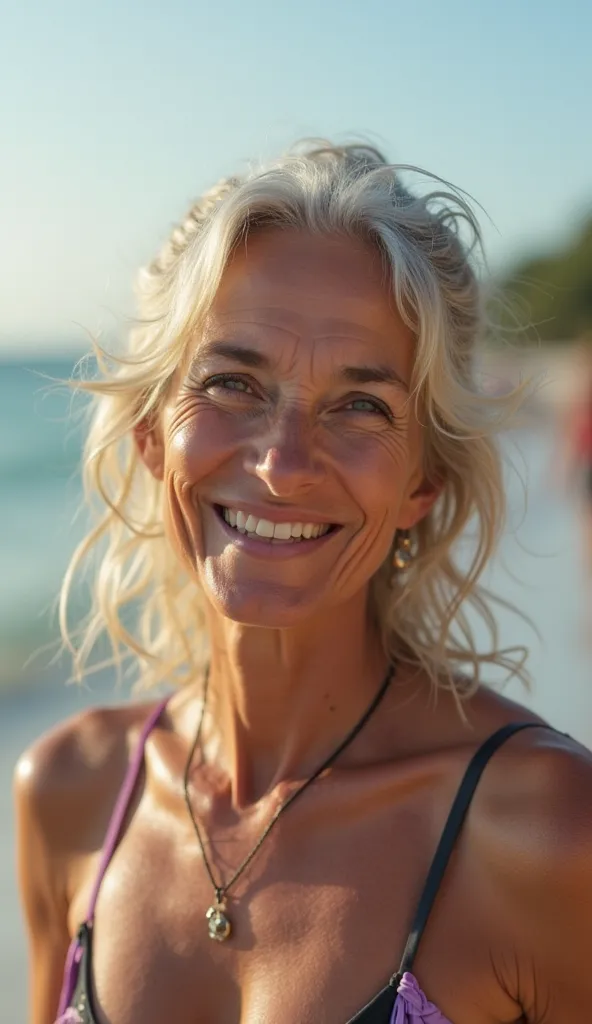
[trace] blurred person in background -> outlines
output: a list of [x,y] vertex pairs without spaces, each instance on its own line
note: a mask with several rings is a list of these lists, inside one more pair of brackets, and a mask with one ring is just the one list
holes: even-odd
[[583,565],[587,584],[592,580],[592,338],[582,340],[574,349],[573,388],[560,417],[560,439],[556,462],[561,484],[570,488],[576,493],[578,511],[581,521]]
[[[80,677],[101,631],[110,636],[116,664],[128,658],[144,688],[166,685],[173,693],[122,707],[87,711],[40,738],[21,758],[16,773],[20,882],[30,941],[32,1024],[161,1024],[278,1024],[421,1024],[582,1024],[592,1005],[589,947],[592,887],[592,755],[534,714],[497,694],[483,681],[489,664],[521,673],[521,653],[498,650],[494,621],[478,579],[500,536],[505,498],[496,435],[509,422],[522,394],[483,395],[472,381],[472,356],[484,330],[480,287],[460,228],[480,237],[470,206],[452,187],[428,175],[431,191],[414,194],[401,183],[401,170],[372,148],[309,144],[266,168],[226,180],[197,202],[139,281],[139,316],[124,357],[98,355],[100,374],[83,385],[96,403],[85,453],[86,492],[99,518],[71,564],[64,586],[62,625],[68,643],[68,593],[88,558],[95,574],[94,605],[73,658]],[[471,519],[478,537],[470,564],[459,565],[454,546]],[[466,610],[471,606],[491,629],[491,650],[479,651]]]

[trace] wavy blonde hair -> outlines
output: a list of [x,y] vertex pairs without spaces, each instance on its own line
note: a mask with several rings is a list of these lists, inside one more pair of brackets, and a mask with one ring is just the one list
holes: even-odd
[[[139,315],[130,330],[125,355],[112,356],[95,344],[98,376],[74,384],[92,395],[90,426],[83,455],[84,496],[94,512],[90,530],[75,552],[64,579],[60,602],[60,623],[63,640],[73,654],[75,675],[81,679],[100,635],[106,633],[111,645],[109,661],[120,669],[129,660],[143,686],[194,681],[208,655],[202,592],[173,556],[162,527],[162,483],[154,479],[141,462],[133,440],[133,428],[158,414],[174,373],[211,304],[230,256],[251,231],[273,226],[363,239],[380,250],[398,309],[417,339],[412,394],[424,429],[426,475],[443,483],[442,493],[435,506],[413,531],[414,561],[405,575],[393,575],[390,558],[371,581],[371,596],[387,652],[426,670],[436,686],[451,687],[458,696],[478,686],[482,664],[494,663],[521,674],[524,652],[500,651],[489,595],[477,582],[498,541],[505,519],[505,498],[496,433],[507,425],[522,397],[524,384],[500,397],[481,393],[473,377],[473,357],[485,334],[486,318],[474,255],[482,251],[479,227],[465,196],[441,179],[413,166],[389,164],[378,150],[366,145],[335,146],[325,142],[307,142],[269,166],[252,168],[244,177],[225,179],[195,203],[152,263],[139,274],[137,288]],[[90,566],[91,609],[73,634],[67,619],[74,578]],[[479,652],[467,609],[470,605],[486,625],[490,641],[489,650]],[[471,521],[475,538],[468,564],[459,566],[457,543]],[[413,172],[430,184],[416,195],[401,182],[401,175]]]

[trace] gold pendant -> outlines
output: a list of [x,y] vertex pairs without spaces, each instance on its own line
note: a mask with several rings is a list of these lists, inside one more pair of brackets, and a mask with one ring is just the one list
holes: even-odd
[[206,914],[206,918],[208,922],[208,929],[210,938],[221,943],[230,937],[232,930],[232,924],[225,912],[226,907],[224,902],[218,902],[209,908]]

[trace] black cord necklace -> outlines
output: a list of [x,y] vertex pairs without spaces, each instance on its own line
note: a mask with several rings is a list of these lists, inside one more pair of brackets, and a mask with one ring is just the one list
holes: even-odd
[[215,902],[208,908],[206,916],[210,938],[221,942],[230,937],[232,930],[232,923],[227,913],[226,898],[228,892],[251,862],[282,813],[330,766],[358,735],[376,710],[384,697],[395,673],[396,664],[391,664],[379,690],[362,716],[333,752],[315,771],[309,778],[282,803],[273,816],[257,842],[226,884],[220,886],[215,880],[208,860],[199,828],[191,806],[188,789],[189,773],[192,761],[201,736],[208,691],[209,671],[205,678],[202,706],[197,731],[186,763],[183,782],[185,803],[194,828],[207,872],[215,893]]

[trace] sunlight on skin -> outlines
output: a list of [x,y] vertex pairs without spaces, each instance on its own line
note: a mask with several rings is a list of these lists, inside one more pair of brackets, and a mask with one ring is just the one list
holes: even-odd
[[[390,302],[379,258],[369,249],[347,240],[319,238],[300,233],[268,232],[254,237],[235,257],[226,273],[198,344],[190,354],[184,377],[167,404],[163,419],[163,439],[151,451],[166,482],[169,533],[182,558],[196,570],[210,600],[226,617],[251,624],[275,626],[295,625],[330,603],[342,603],[365,591],[370,578],[388,556],[397,527],[409,528],[428,511],[436,494],[422,479],[420,429],[407,396],[414,351],[413,337]],[[330,523],[335,527],[325,538],[281,550],[258,540],[248,541],[221,520],[219,506],[250,510],[259,517]]]
[[[341,737],[371,699],[385,667],[384,652],[374,626],[369,628],[367,607],[370,579],[390,555],[397,528],[411,528],[432,506],[438,490],[423,477],[421,431],[409,393],[415,339],[393,306],[380,257],[360,242],[296,232],[268,231],[254,235],[227,268],[207,320],[170,394],[158,428],[136,435],[141,454],[150,471],[165,484],[165,529],[179,557],[204,590],[211,649],[211,705],[216,726],[207,737],[213,751],[223,750],[235,802],[248,801],[253,778],[259,777],[258,789],[316,761],[331,741]],[[223,508],[268,520],[332,526],[324,536],[294,544],[270,544],[268,540],[240,533],[224,520]]]

